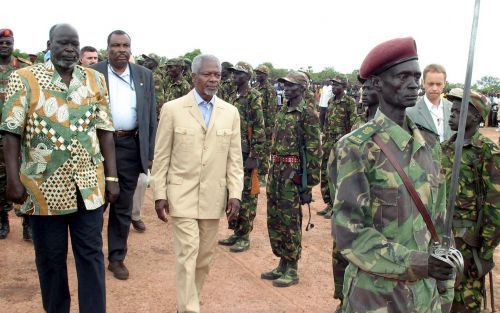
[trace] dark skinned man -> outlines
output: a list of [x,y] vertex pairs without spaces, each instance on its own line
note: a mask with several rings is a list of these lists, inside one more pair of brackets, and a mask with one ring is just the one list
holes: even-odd
[[[12,55],[14,48],[14,38],[12,30],[8,29],[0,29],[0,110],[2,109],[4,104],[7,93],[7,85],[10,74],[16,70],[32,64],[28,61]],[[5,198],[6,176],[3,154],[1,152],[0,159],[0,239],[5,239],[10,231],[8,213],[12,208],[12,203]],[[24,240],[31,240],[31,229],[29,225],[28,217],[24,214],[23,219],[23,230],[22,235]],[[3,143],[0,143],[0,149],[3,149]]]
[[[485,121],[491,108],[491,104],[487,97],[475,91],[471,91],[464,136],[464,143],[461,162],[457,196],[453,220],[453,229],[456,247],[464,257],[465,268],[458,284],[456,284],[452,312],[461,313],[482,313],[481,306],[485,284],[484,276],[494,268],[493,256],[500,239],[500,149],[494,142],[482,135],[479,131],[480,124]],[[454,88],[445,96],[451,103],[451,114],[449,118],[450,131],[458,131],[463,93],[462,88]],[[450,139],[442,143],[443,156],[442,163],[447,183],[451,180],[451,176],[455,155],[455,143],[457,135],[453,134]]]
[[[334,204],[333,233],[340,252],[349,262],[344,275],[344,298],[342,312],[449,312],[453,296],[453,286],[454,270],[453,266],[432,256],[431,233],[395,168],[387,158],[391,153],[404,170],[431,218],[438,236],[443,236],[444,228],[446,191],[441,172],[439,138],[433,133],[420,129],[405,113],[406,108],[415,106],[421,74],[415,43],[411,37],[390,40],[380,44],[370,51],[360,67],[360,78],[370,79],[379,97],[379,109],[372,120],[343,138],[337,143],[337,190]],[[443,281],[446,286],[440,295],[438,291],[437,281]]]
[[250,242],[249,235],[253,228],[253,223],[256,213],[259,189],[259,185],[258,176],[262,177],[266,175],[268,164],[268,159],[265,148],[266,138],[262,108],[262,96],[258,91],[250,86],[250,80],[253,73],[253,69],[248,63],[242,62],[238,62],[231,70],[233,74],[232,78],[236,87],[237,85],[236,93],[228,102],[233,104],[238,110],[240,114],[241,136],[243,159],[245,169],[244,174],[244,185],[240,211],[237,222],[234,228],[234,234],[227,238],[219,241],[219,244],[229,246],[231,252],[242,252],[248,250],[250,246]]
[[[68,24],[59,24],[50,29],[48,45],[51,51],[51,59],[47,62],[18,70],[10,76],[6,101],[3,109],[1,129],[4,133],[5,157],[8,177],[7,186],[7,195],[10,200],[21,205],[21,212],[29,214],[33,233],[33,239],[44,310],[48,312],[70,312],[70,302],[66,262],[68,243],[68,228],[70,233],[78,280],[79,311],[89,313],[106,312],[104,262],[102,247],[102,234],[103,212],[108,202],[113,203],[118,198],[119,192],[113,137],[113,129],[104,77],[94,70],[77,65],[79,54],[79,38],[75,29]],[[36,94],[30,90],[39,90]]]

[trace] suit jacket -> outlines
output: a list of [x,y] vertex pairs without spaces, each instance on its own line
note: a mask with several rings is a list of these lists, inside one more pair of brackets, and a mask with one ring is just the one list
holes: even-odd
[[243,185],[243,167],[240,132],[240,119],[238,111],[234,106],[216,97],[213,106],[211,118],[207,128],[195,99],[193,90],[186,95],[166,103],[162,108],[156,141],[155,158],[152,171],[152,180],[154,200],[167,199],[171,216],[201,219],[217,219],[223,217],[229,192],[229,198],[236,198],[241,200]]
[[[424,100],[424,96],[419,99],[414,107],[407,108],[406,111],[407,115],[417,124],[438,135],[438,133],[431,115],[427,106]],[[451,113],[451,109],[452,103],[446,99],[442,99],[444,114],[443,113],[444,122],[444,140],[448,140],[454,133],[450,128],[448,123]]]
[[[142,171],[147,174],[148,166],[148,161],[153,160],[154,154],[154,149],[157,119],[156,118],[156,106],[154,82],[152,72],[147,68],[131,63],[129,63],[131,74],[135,85],[138,132],[140,154]],[[104,75],[107,85],[109,85],[108,70],[108,61],[106,60],[93,65],[92,67]]]

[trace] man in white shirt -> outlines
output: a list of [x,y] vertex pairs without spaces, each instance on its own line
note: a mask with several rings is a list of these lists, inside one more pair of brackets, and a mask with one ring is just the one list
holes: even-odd
[[322,130],[325,120],[326,114],[328,107],[328,102],[330,98],[332,98],[333,94],[332,91],[331,80],[328,80],[322,89],[320,98],[319,102],[320,112],[320,126]]
[[448,123],[449,117],[451,113],[451,102],[441,97],[443,91],[446,83],[446,70],[442,65],[436,64],[431,64],[426,66],[423,72],[422,84],[425,91],[424,96],[418,100],[415,106],[407,109],[406,113],[415,123],[439,136],[441,142],[442,142],[450,138],[453,134]]

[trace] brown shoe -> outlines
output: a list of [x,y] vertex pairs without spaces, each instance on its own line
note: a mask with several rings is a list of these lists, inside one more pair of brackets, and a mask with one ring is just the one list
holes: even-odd
[[136,221],[132,220],[132,225],[135,230],[140,233],[145,232],[146,228],[146,227],[143,221],[142,220],[138,220]]
[[120,280],[127,280],[129,276],[129,272],[125,265],[124,265],[123,261],[110,261],[108,266],[108,270],[112,272],[113,272],[114,277]]

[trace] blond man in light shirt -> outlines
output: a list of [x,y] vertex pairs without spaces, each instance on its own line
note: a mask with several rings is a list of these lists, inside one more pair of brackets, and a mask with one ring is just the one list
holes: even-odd
[[441,97],[446,83],[446,70],[442,65],[436,64],[431,64],[426,66],[423,72],[422,84],[425,91],[424,96],[418,100],[415,106],[407,109],[406,113],[415,123],[428,130],[431,131],[440,137],[440,143],[450,138],[453,134],[448,123],[449,117],[451,113],[451,102]]

